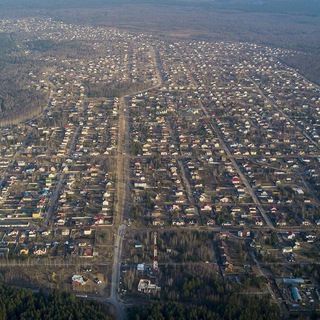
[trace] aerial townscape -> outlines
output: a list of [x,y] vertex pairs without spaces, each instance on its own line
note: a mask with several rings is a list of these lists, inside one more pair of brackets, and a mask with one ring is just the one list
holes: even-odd
[[[294,49],[258,44],[248,41],[228,41],[180,36],[165,37],[152,32],[69,22],[45,16],[17,17],[0,18],[0,78],[0,285],[20,287],[55,295],[65,292],[68,301],[96,301],[114,319],[318,319],[320,306],[320,86],[287,62],[300,53]],[[100,315],[91,313],[91,317],[60,319],[99,319]]]

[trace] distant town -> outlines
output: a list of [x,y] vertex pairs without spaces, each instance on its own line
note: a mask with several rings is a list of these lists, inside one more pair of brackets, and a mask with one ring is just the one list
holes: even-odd
[[268,296],[284,314],[317,311],[320,306],[319,282],[320,176],[320,88],[283,62],[283,57],[295,55],[294,51],[243,43],[184,40],[171,41],[147,34],[131,33],[114,29],[73,25],[49,19],[0,20],[0,33],[15,34],[19,42],[18,54],[40,62],[41,71],[27,71],[27,87],[46,97],[47,102],[37,114],[19,123],[1,119],[0,146],[0,268],[7,283],[22,283],[28,287],[58,288],[74,292],[81,298],[106,299],[116,307],[121,319],[128,304],[154,297],[175,297],[174,287],[181,267],[197,275],[197,270],[238,288],[243,294]]

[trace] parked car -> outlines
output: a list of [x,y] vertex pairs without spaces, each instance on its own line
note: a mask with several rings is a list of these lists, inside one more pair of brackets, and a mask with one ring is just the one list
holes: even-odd
[[99,278],[95,278],[94,281],[95,283],[100,284],[102,282]]

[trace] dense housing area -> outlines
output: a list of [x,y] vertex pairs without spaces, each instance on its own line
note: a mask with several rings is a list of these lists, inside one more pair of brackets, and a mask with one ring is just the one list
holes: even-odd
[[16,34],[17,55],[40,62],[37,70],[28,70],[27,86],[47,98],[36,115],[24,122],[17,123],[2,110],[0,141],[1,148],[0,161],[0,266],[4,281],[74,291],[85,297],[110,296],[109,301],[122,310],[123,304],[117,298],[145,300],[145,294],[167,301],[199,302],[203,298],[211,305],[223,291],[265,297],[284,312],[310,312],[319,309],[319,236],[320,214],[319,208],[320,178],[320,88],[281,61],[285,57],[294,56],[297,52],[252,44],[185,40],[171,41],[145,34],[135,34],[108,28],[98,28],[73,25],[49,19],[0,20],[0,32]]

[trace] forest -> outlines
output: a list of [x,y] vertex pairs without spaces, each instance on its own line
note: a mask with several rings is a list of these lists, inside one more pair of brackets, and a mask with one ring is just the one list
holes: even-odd
[[[278,305],[273,302],[268,293],[260,294],[262,295],[255,294],[256,290],[264,292],[266,281],[265,277],[257,277],[250,273],[239,278],[237,282],[232,275],[226,276],[223,281],[220,276],[218,268],[210,264],[192,262],[192,263],[185,262],[185,263],[174,265],[162,265],[159,269],[157,283],[162,288],[161,292],[153,295],[148,296],[152,303],[147,307],[145,307],[146,301],[141,300],[141,303],[130,309],[128,315],[130,320],[160,320],[164,319],[168,320],[185,319],[191,320],[204,319],[224,319],[228,320],[241,319],[259,320],[268,319],[282,319],[283,315],[280,310]],[[124,285],[129,291],[137,285],[132,283],[133,279],[137,279],[140,276],[127,271],[124,277]],[[139,298],[138,292],[134,297]],[[161,246],[159,240],[159,251]]]
[[129,320],[181,320],[185,319],[192,320],[198,320],[202,319],[211,320],[217,320],[221,319],[232,320],[236,319],[240,320],[244,320],[248,319],[253,320],[273,320],[282,319],[277,308],[270,305],[269,299],[242,295],[233,294],[229,295],[218,296],[214,304],[197,306],[192,304],[180,304],[175,302],[171,302],[164,304],[157,301],[152,304],[150,308],[144,309],[136,307],[131,309],[129,313]]
[[88,98],[95,98],[106,97],[110,98],[133,94],[133,92],[141,91],[146,89],[151,85],[147,83],[133,83],[130,81],[120,82],[116,80],[111,83],[107,84],[103,83],[85,83],[88,91]]
[[4,320],[8,319],[13,320],[27,320],[31,319],[38,320],[69,320],[73,319],[82,320],[112,320],[111,316],[108,315],[108,311],[106,307],[99,303],[83,299],[77,299],[74,295],[58,291],[54,291],[47,293],[40,291],[36,293],[23,289],[1,285],[0,288],[0,320]]
[[[250,12],[266,12],[289,13],[294,14],[299,13],[315,15],[320,15],[320,6],[318,1],[308,1],[307,6],[305,0],[267,0],[262,1],[242,0],[170,0],[162,0],[160,5],[170,6],[193,7],[204,7],[208,9],[239,10]],[[36,0],[28,1],[27,3],[23,0],[4,0],[0,2],[2,8],[31,9],[37,9],[52,8],[57,9],[79,7],[84,7],[88,8],[97,7],[106,7],[115,5],[119,6],[128,4],[133,5],[146,5],[159,4],[159,1],[155,0],[91,0],[90,2],[83,0],[71,0],[67,2],[60,0],[50,0],[46,1]]]
[[41,108],[45,106],[47,97],[46,94],[39,91],[35,91],[34,88],[30,87],[30,79],[29,74],[31,70],[36,75],[39,71],[39,64],[32,60],[27,58],[19,49],[14,35],[4,33],[0,33],[0,120],[0,124],[3,125],[10,124],[24,120],[38,113]]

